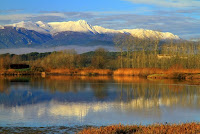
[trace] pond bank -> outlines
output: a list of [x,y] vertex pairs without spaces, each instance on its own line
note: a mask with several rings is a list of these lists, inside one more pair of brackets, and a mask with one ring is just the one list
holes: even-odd
[[200,79],[200,74],[196,74],[184,73],[175,73],[171,74],[156,74],[148,75],[147,78],[150,79],[174,79],[185,80],[189,80]]
[[112,133],[119,134],[143,134],[147,133],[158,134],[178,134],[183,133],[192,134],[196,133],[194,134],[200,133],[200,124],[196,123],[189,123],[185,124],[178,124],[180,125],[172,124],[174,125],[168,124],[160,124],[147,126],[135,125],[130,126],[118,125],[109,126],[97,128],[87,128],[79,132],[79,134],[114,134]]
[[21,70],[14,69],[2,70],[0,71],[0,75],[9,76],[31,75],[39,75],[44,77],[47,75],[52,75],[57,76],[55,75],[76,76],[141,76],[150,79],[172,79],[187,80],[200,79],[200,69],[177,69],[171,70],[169,69],[167,70],[155,68],[123,68],[115,70],[105,69],[87,69],[83,68],[85,69],[54,69],[43,71],[44,72],[32,71],[31,69]]
[[59,126],[51,126],[49,127],[0,127],[0,133],[3,134],[13,133],[20,134],[47,134],[56,133],[63,134],[63,133],[67,134],[71,134],[78,133],[78,132],[83,130],[84,129],[88,128],[90,126],[78,126],[73,127]]
[[116,125],[100,127],[84,126],[67,127],[63,126],[57,127],[51,126],[53,127],[0,127],[0,133],[25,133],[29,134],[52,133],[67,133],[90,134],[94,134],[98,133],[103,134],[114,134],[112,133],[118,134],[122,134],[120,133],[126,134],[130,134],[134,133],[136,134],[151,133],[158,134],[162,133],[169,134],[174,133],[172,134],[186,133],[191,134],[196,133],[200,133],[200,124],[198,123],[188,123],[184,124],[158,124],[146,126],[138,125],[133,125],[127,126],[129,125],[123,126],[125,125]]

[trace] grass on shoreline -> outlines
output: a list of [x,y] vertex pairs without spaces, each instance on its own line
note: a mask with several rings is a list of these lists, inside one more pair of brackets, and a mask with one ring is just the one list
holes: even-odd
[[180,125],[174,124],[162,124],[156,125],[144,126],[138,125],[140,126],[135,125],[129,126],[119,125],[115,125],[103,127],[97,128],[87,128],[79,132],[78,134],[134,134],[132,133],[137,134],[186,134],[184,133],[191,134],[199,134],[200,132],[200,124],[198,123],[188,123],[184,124],[178,124]]
[[183,124],[156,124],[147,126],[137,125],[119,125],[115,125],[100,127],[85,126],[67,127],[62,126],[58,127],[11,127],[0,127],[0,133],[6,134],[9,133],[15,133],[34,134],[53,133],[64,133],[69,134],[67,133],[87,134],[200,134],[200,124],[198,123],[187,123]]
[[[115,70],[103,69],[86,68],[80,69],[75,69],[61,68],[59,69],[50,69],[45,71],[46,75],[57,75],[76,76],[138,76],[145,77],[149,79],[179,79],[184,80],[182,79],[189,80],[196,79],[200,79],[200,69],[192,69],[174,68],[166,70],[165,69],[153,68],[123,68]],[[35,71],[29,68],[27,69],[15,69],[1,70],[0,73],[2,75],[41,75],[43,71]]]

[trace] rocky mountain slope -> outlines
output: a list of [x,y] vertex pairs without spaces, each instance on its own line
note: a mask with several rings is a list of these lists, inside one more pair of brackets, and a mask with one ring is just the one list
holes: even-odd
[[46,47],[55,46],[78,45],[113,45],[112,39],[114,35],[121,33],[129,34],[135,37],[142,38],[158,38],[162,40],[177,40],[181,39],[178,36],[168,32],[162,32],[150,30],[140,29],[125,29],[121,30],[107,29],[100,26],[92,26],[87,22],[83,20],[78,21],[56,22],[45,23],[41,21],[35,22],[29,22],[31,21],[25,22],[23,21],[18,23],[0,26],[0,48],[11,48],[30,47],[34,47],[41,46]]

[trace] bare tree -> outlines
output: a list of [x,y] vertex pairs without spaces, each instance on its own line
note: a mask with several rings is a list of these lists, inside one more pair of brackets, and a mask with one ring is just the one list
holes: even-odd
[[92,59],[92,66],[95,68],[100,69],[104,69],[106,66],[107,56],[107,52],[109,52],[105,49],[103,48],[99,48],[95,50],[95,54]]
[[125,48],[123,41],[124,43],[125,35],[123,34],[117,34],[114,38],[113,40],[117,49],[119,49],[120,53],[120,67],[123,68],[123,52],[124,46]]

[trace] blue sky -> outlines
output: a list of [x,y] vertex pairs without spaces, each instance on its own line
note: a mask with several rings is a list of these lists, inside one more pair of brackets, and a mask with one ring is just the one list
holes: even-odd
[[159,30],[165,32],[171,32],[185,39],[196,38],[200,38],[200,0],[0,0],[0,24],[2,25],[24,21],[42,21],[46,22],[59,21],[66,21],[83,19],[87,21],[92,25],[99,25],[107,28],[118,29],[125,29],[142,28],[155,30]]

